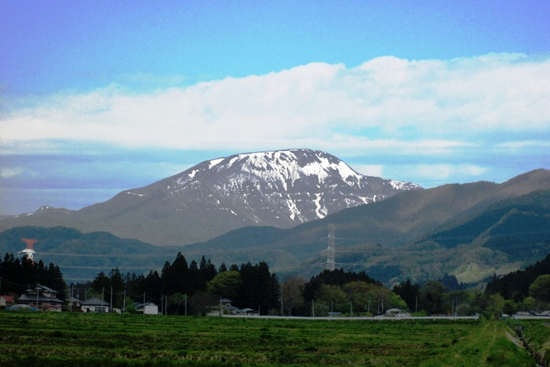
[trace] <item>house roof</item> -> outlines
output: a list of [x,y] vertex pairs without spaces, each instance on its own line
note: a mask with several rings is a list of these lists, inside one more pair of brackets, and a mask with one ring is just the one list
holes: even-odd
[[38,284],[33,287],[31,287],[25,291],[28,293],[31,292],[36,292],[36,288],[39,288],[39,292],[45,292],[57,294],[58,292],[46,286],[39,284]]
[[61,300],[54,297],[46,297],[42,295],[40,295],[40,292],[38,297],[35,295],[30,295],[26,293],[23,293],[17,300],[18,303],[30,303],[38,301],[40,303],[59,303],[61,304],[65,302]]
[[82,306],[109,306],[109,303],[100,299],[96,297],[93,297],[81,302],[80,302]]

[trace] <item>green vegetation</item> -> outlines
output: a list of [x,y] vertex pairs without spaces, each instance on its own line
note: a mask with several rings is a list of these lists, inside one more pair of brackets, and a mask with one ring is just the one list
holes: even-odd
[[531,366],[535,364],[525,350],[518,348],[506,336],[507,328],[503,322],[475,321],[396,321],[299,320],[161,316],[65,313],[21,313],[0,311],[0,365],[37,366],[175,366],[183,365],[200,366],[222,365],[245,366],[311,365],[344,366]]
[[500,295],[505,301],[504,313],[512,313],[521,310],[527,310],[532,311],[536,310],[543,311],[550,308],[550,254],[542,260],[522,270],[515,271],[500,278],[495,277],[487,286],[485,291],[486,295]]
[[526,344],[531,352],[536,358],[539,363],[543,365],[548,365],[549,361],[548,357],[550,354],[550,324],[544,320],[509,320],[509,326],[511,330],[520,330]]

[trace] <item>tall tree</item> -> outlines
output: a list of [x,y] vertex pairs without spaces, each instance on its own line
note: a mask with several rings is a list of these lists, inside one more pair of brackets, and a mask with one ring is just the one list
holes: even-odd
[[538,301],[546,302],[550,301],[550,274],[544,274],[546,275],[541,275],[536,278],[534,282],[530,285],[529,290],[529,295],[534,298]]

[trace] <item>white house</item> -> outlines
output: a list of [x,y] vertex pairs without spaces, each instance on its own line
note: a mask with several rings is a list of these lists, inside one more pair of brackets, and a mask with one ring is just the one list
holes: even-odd
[[81,308],[83,312],[109,312],[109,303],[98,298],[94,297],[81,302]]
[[152,315],[158,315],[159,312],[158,307],[156,304],[149,302],[145,303],[136,303],[134,306],[136,307],[136,311],[139,313],[147,314]]

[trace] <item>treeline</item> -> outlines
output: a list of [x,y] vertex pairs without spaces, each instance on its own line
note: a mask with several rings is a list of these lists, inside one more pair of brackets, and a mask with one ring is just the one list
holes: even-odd
[[170,314],[193,314],[198,315],[207,313],[215,305],[219,304],[221,298],[230,298],[234,307],[258,310],[263,314],[267,314],[277,307],[279,299],[279,284],[276,275],[270,273],[268,265],[264,262],[254,265],[249,262],[240,266],[232,265],[228,268],[224,263],[218,269],[208,260],[203,257],[199,263],[193,260],[189,264],[182,254],[178,254],[172,263],[166,262],[160,273],[156,271],[151,271],[146,275],[137,275],[133,273],[121,274],[118,269],[113,269],[108,275],[102,272],[97,275],[93,281],[83,284],[70,285],[74,296],[83,297],[97,296],[109,302],[112,300],[112,307],[119,308],[130,305],[135,302],[153,302]]
[[499,278],[493,277],[484,291],[461,284],[451,275],[421,284],[413,284],[408,280],[396,285],[390,290],[364,272],[350,272],[339,269],[331,271],[326,270],[308,280],[295,276],[291,276],[280,282],[275,274],[271,274],[267,263],[232,265],[227,267],[223,262],[219,268],[203,256],[200,262],[193,261],[189,263],[180,252],[173,261],[165,263],[160,273],[152,270],[147,274],[121,273],[117,267],[106,274],[101,272],[90,282],[66,286],[60,268],[51,263],[47,266],[41,261],[35,263],[26,258],[18,259],[12,254],[6,254],[0,262],[1,294],[19,295],[30,286],[39,283],[58,291],[58,298],[66,299],[66,289],[70,289],[69,295],[81,300],[95,296],[108,302],[115,308],[131,310],[135,302],[154,302],[169,314],[203,315],[217,308],[223,299],[230,299],[232,305],[240,309],[249,308],[263,315],[271,314],[325,316],[330,314],[373,315],[384,313],[388,308],[395,307],[420,315],[465,315],[482,314],[488,317],[496,317],[504,313],[510,314],[520,310],[542,310],[550,308],[550,255],[533,265]]
[[550,253],[542,260],[537,262],[533,265],[527,267],[523,270],[519,270],[508,274],[499,278],[495,275],[492,280],[487,285],[485,293],[489,296],[494,297],[500,297],[503,304],[504,313],[509,313],[521,310],[538,311],[546,310],[550,309]]
[[66,285],[63,278],[60,268],[52,263],[46,266],[42,260],[35,262],[30,260],[26,257],[20,259],[9,253],[4,256],[3,261],[0,257],[0,271],[1,285],[0,294],[14,294],[19,295],[28,288],[36,285],[37,283],[48,286],[58,292],[57,297],[63,300],[65,296]]

